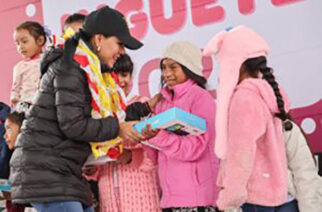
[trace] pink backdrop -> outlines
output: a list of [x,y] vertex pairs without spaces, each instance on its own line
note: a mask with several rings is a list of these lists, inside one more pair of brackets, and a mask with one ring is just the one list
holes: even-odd
[[[322,64],[319,56],[322,50],[322,31],[320,26],[322,1],[302,0],[241,0],[235,1],[213,0],[111,0],[69,0],[0,0],[0,35],[1,39],[0,52],[1,64],[2,64],[0,84],[0,101],[8,102],[10,89],[12,81],[12,69],[14,65],[20,58],[16,51],[12,35],[15,27],[23,21],[30,20],[38,21],[45,24],[54,32],[60,34],[61,25],[69,14],[79,12],[86,14],[92,10],[107,4],[123,12],[126,16],[132,32],[137,38],[144,42],[145,46],[138,52],[130,52],[135,62],[136,72],[132,94],[137,94],[149,96],[157,92],[159,79],[158,67],[159,63],[159,58],[164,47],[174,40],[190,40],[202,48],[213,34],[229,26],[244,24],[252,27],[263,35],[271,46],[272,54],[270,58],[271,66],[275,68],[277,77],[290,96],[293,104],[292,114],[308,134],[309,140],[315,152],[322,152],[322,92],[321,74]],[[204,73],[209,82],[208,89],[215,98],[216,78],[216,71],[218,66],[212,58],[208,57],[203,59]]]

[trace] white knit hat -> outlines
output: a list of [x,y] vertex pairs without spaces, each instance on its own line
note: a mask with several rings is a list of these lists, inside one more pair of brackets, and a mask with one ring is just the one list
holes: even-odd
[[174,42],[168,46],[165,50],[163,54],[163,58],[169,58],[174,60],[182,65],[186,67],[192,72],[197,75],[201,77],[204,77],[202,73],[202,54],[201,50],[190,42],[186,41],[176,41],[178,42]]

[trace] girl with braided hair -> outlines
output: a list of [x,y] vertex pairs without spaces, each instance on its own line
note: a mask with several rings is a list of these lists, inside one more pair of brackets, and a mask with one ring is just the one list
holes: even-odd
[[[266,64],[267,62],[266,57],[262,56],[258,57],[249,59],[244,62],[241,68],[241,72],[245,77],[258,78],[259,75],[262,74],[262,79],[266,80],[269,83],[273,90],[276,97],[276,102],[278,107],[278,111],[275,115],[283,121],[283,122],[291,118],[289,114],[285,112],[285,104],[281,92],[273,74],[273,69],[269,67],[268,68]],[[291,128],[288,121],[284,127],[288,129]]]
[[290,122],[285,121],[290,117],[287,113],[289,106],[288,100],[276,81],[271,68],[267,67],[266,60],[269,51],[269,47],[262,37],[252,30],[244,26],[239,26],[231,30],[220,32],[213,37],[204,49],[204,55],[210,55],[215,54],[215,59],[219,62],[220,68],[218,75],[219,79],[217,90],[216,140],[215,145],[215,152],[220,159],[220,169],[217,184],[221,189],[217,202],[219,209],[242,208],[244,212],[256,211],[261,212],[280,212],[284,211],[297,212],[298,208],[296,200],[288,192],[288,183],[287,160],[283,133],[283,129],[290,129]]

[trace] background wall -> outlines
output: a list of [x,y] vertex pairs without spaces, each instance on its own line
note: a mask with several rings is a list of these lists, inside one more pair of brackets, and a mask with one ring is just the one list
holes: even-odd
[[[268,64],[273,67],[278,80],[283,86],[291,99],[293,115],[302,126],[308,135],[314,152],[322,152],[322,75],[321,71],[322,67],[321,53],[322,49],[322,30],[320,26],[322,18],[322,1],[318,0],[238,0],[234,1],[214,0],[89,0],[0,0],[0,35],[1,39],[0,52],[1,63],[0,94],[0,101],[8,102],[10,88],[12,80],[12,69],[14,65],[20,58],[16,51],[12,36],[15,26],[25,20],[36,20],[48,26],[53,33],[60,34],[63,22],[70,13],[79,12],[86,14],[95,9],[105,5],[109,5],[121,11],[126,17],[132,33],[146,45],[138,51],[129,51],[135,63],[135,75],[132,95],[137,94],[148,96],[155,94],[159,90],[160,72],[158,68],[160,56],[165,46],[176,40],[189,40],[202,48],[215,33],[228,27],[232,27],[241,24],[249,26],[261,34],[267,41],[271,48],[271,52]],[[211,57],[204,58],[204,73],[208,80],[208,89],[215,98],[218,65]]]

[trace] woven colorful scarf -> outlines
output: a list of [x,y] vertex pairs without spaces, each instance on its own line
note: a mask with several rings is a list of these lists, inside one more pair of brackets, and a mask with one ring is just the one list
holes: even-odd
[[[118,79],[116,73],[101,73],[101,64],[98,57],[87,45],[82,39],[80,39],[73,59],[79,64],[86,74],[92,98],[92,117],[96,119],[104,118],[111,116],[118,118],[119,122],[120,123],[124,122],[125,118],[126,100],[125,94],[119,85]],[[121,138],[117,136],[117,138],[103,142],[90,142],[93,154],[95,158],[107,155],[113,158],[119,156],[123,149],[123,145],[121,143]],[[63,36],[64,40],[72,37],[76,33],[70,28],[68,28]],[[56,45],[60,43],[56,36],[53,39],[53,45]]]

